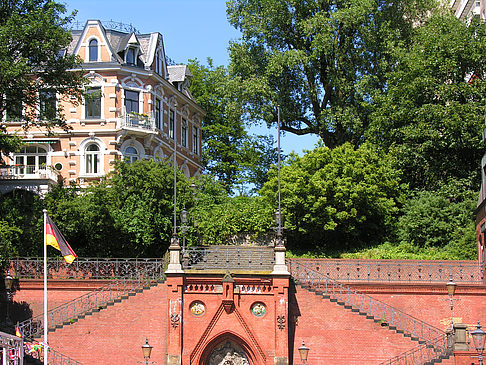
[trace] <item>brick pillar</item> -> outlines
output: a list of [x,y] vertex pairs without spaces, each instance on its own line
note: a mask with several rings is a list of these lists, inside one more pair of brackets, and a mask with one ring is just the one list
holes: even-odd
[[467,342],[466,333],[467,326],[466,324],[458,323],[454,323],[453,327],[454,329],[454,343],[453,347],[454,351],[467,351],[469,350]]
[[167,273],[168,301],[168,324],[167,365],[181,365],[182,345],[182,327],[183,287],[184,281],[183,274],[173,274]]
[[274,365],[289,365],[289,310],[288,306],[289,300],[289,276],[275,276],[273,279],[273,285],[275,309],[275,352]]

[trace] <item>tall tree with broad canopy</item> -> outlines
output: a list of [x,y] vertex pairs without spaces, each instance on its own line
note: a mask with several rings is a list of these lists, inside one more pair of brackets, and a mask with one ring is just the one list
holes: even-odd
[[197,103],[207,111],[202,124],[203,142],[203,162],[206,172],[214,176],[225,188],[227,192],[244,189],[251,184],[258,190],[262,187],[267,178],[267,172],[270,167],[277,159],[277,153],[272,136],[256,136],[249,134],[245,126],[242,107],[243,101],[239,83],[229,76],[227,69],[223,66],[214,66],[212,60],[208,59],[208,65],[203,65],[197,60],[190,60],[189,67],[193,76],[191,83],[191,92]]
[[299,135],[310,133],[319,135],[327,147],[333,148],[345,142],[359,144],[369,123],[369,90],[386,88],[386,74],[394,64],[390,48],[409,39],[415,26],[419,25],[427,16],[427,11],[435,4],[434,0],[272,0],[231,0],[226,3],[229,22],[242,33],[242,40],[230,44],[230,73],[242,83],[241,92],[247,101],[245,105],[245,116],[254,120],[264,119],[268,124],[276,123],[276,105],[280,104],[283,118],[282,129]]
[[[73,14],[64,16],[66,9],[65,5],[49,0],[10,0],[0,2],[0,116],[24,121],[25,129],[35,125],[43,124],[49,127],[55,124],[64,125],[64,118],[62,110],[57,110],[57,114],[48,120],[39,121],[39,91],[56,91],[62,98],[67,98],[71,95],[79,98],[81,94],[80,88],[84,83],[82,75],[78,72],[68,71],[80,65],[74,55],[68,55],[65,51],[71,41],[71,35],[65,28],[73,18]],[[3,123],[0,127],[0,153],[7,154],[19,146],[18,138],[5,135],[6,127]]]
[[366,133],[367,139],[391,151],[396,157],[397,164],[403,171],[411,188],[432,190],[440,188],[457,180],[461,181],[465,189],[478,190],[480,174],[479,164],[484,153],[484,144],[481,139],[486,109],[486,82],[484,78],[486,74],[486,24],[473,20],[469,25],[464,23],[448,12],[439,12],[432,15],[422,27],[416,29],[416,33],[409,43],[396,48],[395,55],[396,63],[393,70],[387,74],[388,83],[386,92],[375,91],[370,126]]

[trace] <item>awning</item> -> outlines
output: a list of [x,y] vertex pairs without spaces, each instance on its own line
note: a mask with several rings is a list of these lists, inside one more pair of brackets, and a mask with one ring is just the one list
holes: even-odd
[[61,140],[58,138],[48,138],[46,139],[38,139],[22,140],[22,143],[25,144],[54,144],[59,142]]

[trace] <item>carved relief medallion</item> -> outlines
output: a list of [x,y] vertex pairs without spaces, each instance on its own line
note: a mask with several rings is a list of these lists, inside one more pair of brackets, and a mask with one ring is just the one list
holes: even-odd
[[203,315],[205,311],[205,307],[203,303],[199,301],[196,301],[191,304],[190,309],[193,315],[198,316],[199,316]]
[[251,308],[252,313],[257,317],[262,317],[266,312],[266,308],[264,304],[259,302],[255,303],[254,303]]

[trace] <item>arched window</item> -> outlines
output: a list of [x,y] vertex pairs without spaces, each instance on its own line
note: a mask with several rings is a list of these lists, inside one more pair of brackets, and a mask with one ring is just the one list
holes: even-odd
[[139,155],[137,149],[134,147],[130,146],[125,149],[124,156],[125,162],[130,163],[137,161],[139,159]]
[[98,61],[98,43],[96,39],[92,39],[89,43],[89,61],[93,62],[94,61]]
[[100,171],[100,150],[99,146],[95,143],[91,143],[86,147],[85,156],[85,165],[86,173],[89,174],[98,174]]

